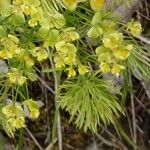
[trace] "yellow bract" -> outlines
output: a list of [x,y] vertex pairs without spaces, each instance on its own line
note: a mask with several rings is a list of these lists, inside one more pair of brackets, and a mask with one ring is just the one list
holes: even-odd
[[65,67],[65,65],[63,57],[60,56],[62,55],[58,53],[55,57],[54,59],[55,65],[56,68],[60,68]]
[[46,50],[47,49],[40,48],[37,53],[37,59],[38,61],[42,61],[48,58],[48,54]]
[[122,59],[120,60],[125,60],[129,55],[130,54],[127,50],[123,49],[117,49],[113,51],[114,56],[117,58]]
[[8,120],[8,122],[10,122],[12,126],[13,127],[17,129],[24,127],[25,121],[24,117],[19,117],[15,119]]
[[9,51],[5,50],[1,50],[0,53],[0,58],[7,59],[14,57],[13,56]]
[[39,116],[40,112],[39,111],[39,107],[37,102],[32,99],[28,99],[23,102],[23,103],[27,105],[29,110],[29,114],[31,119],[37,119]]
[[83,75],[89,72],[89,68],[88,70],[87,66],[80,64],[79,63],[78,70],[79,74],[82,75]]
[[131,34],[135,36],[139,36],[142,32],[142,26],[140,22],[131,20],[132,21],[127,24],[127,28],[131,33]]
[[35,108],[31,109],[30,110],[30,118],[33,119],[37,119],[38,118],[40,113],[38,109],[33,109]]
[[64,30],[63,33],[60,34],[61,40],[68,41],[68,42],[78,40],[79,39],[79,35],[75,30],[74,28],[68,28]]
[[114,64],[111,71],[113,75],[114,74],[117,74],[115,75],[119,76],[121,70],[124,70],[126,68],[123,66],[118,64]]
[[36,20],[34,19],[30,19],[28,22],[28,23],[30,27],[34,27],[38,24]]
[[68,56],[64,58],[64,62],[66,65],[70,65],[75,64],[76,60],[76,54],[74,53],[70,54],[72,53],[68,53]]
[[114,32],[104,34],[104,36],[102,40],[104,45],[106,48],[115,49],[119,47],[119,44],[120,46],[123,41],[123,34],[116,31]]
[[15,68],[11,68],[11,69],[7,74],[8,78],[10,83],[22,85],[25,83],[26,79],[27,78],[23,76],[20,71]]
[[94,26],[88,31],[87,35],[92,38],[97,38],[101,35],[103,34],[103,30],[100,26],[96,25]]
[[15,107],[12,105],[8,105],[4,107],[3,107],[2,111],[3,115],[4,113],[7,118],[14,117],[16,116],[16,107]]
[[57,13],[54,15],[49,17],[49,24],[50,28],[55,28],[59,29],[63,27],[64,26],[66,22],[65,19],[62,14],[58,13]]
[[92,9],[95,11],[100,11],[102,8],[104,4],[104,0],[90,0],[90,4]]
[[6,116],[7,120],[7,121],[11,126],[11,127],[15,129],[15,128],[19,129],[18,128],[24,127],[25,120],[24,115],[24,113],[22,107],[20,105],[16,105],[10,104],[2,108],[2,113]]
[[65,66],[66,65],[72,66],[76,64],[76,53],[77,49],[74,45],[74,44],[64,41],[62,41],[57,43],[56,42],[55,48],[56,46],[56,55],[54,59],[55,63],[55,67],[57,68],[61,68]]
[[31,67],[35,64],[33,60],[30,56],[26,55],[24,55],[24,60],[26,64],[27,67]]
[[102,62],[100,65],[101,69],[103,73],[107,73],[110,72],[110,68],[109,64]]
[[76,71],[71,67],[67,69],[68,71],[68,77],[71,78],[69,77],[74,77],[76,75]]

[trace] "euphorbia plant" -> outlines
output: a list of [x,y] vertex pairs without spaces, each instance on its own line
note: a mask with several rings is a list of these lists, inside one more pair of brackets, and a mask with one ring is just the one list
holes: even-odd
[[[143,51],[138,44],[134,42],[133,38],[138,36],[141,34],[142,30],[141,24],[137,21],[132,20],[125,24],[121,23],[121,21],[113,17],[111,11],[107,12],[102,9],[105,3],[103,0],[59,0],[55,1],[41,0],[0,0],[0,59],[4,61],[8,67],[8,71],[6,72],[0,71],[1,79],[1,89],[0,106],[1,116],[0,114],[1,125],[9,135],[13,135],[13,131],[17,129],[25,126],[25,114],[24,109],[25,104],[28,108],[31,120],[39,117],[39,107],[35,100],[29,97],[28,90],[28,83],[37,82],[37,65],[50,60],[55,64],[52,72],[58,73],[63,75],[59,78],[60,85],[56,91],[58,99],[58,106],[67,110],[71,114],[71,119],[76,119],[75,123],[80,127],[84,126],[84,130],[90,129],[91,131],[96,132],[98,126],[101,121],[105,124],[114,123],[116,119],[123,110],[121,103],[115,94],[115,90],[110,91],[112,84],[103,78],[103,74],[110,74],[116,77],[122,75],[130,69],[133,71],[138,70],[143,78],[147,79],[149,74],[149,68],[150,66],[144,56],[147,52]],[[60,80],[62,76],[65,77],[65,82]],[[6,102],[9,97],[11,102]],[[67,71],[67,78],[65,75]]]

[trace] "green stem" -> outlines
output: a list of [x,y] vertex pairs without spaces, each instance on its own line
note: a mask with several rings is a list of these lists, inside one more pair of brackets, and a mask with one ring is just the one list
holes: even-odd
[[[58,140],[59,150],[62,150],[62,137],[61,126],[60,115],[57,100],[58,102],[58,97],[59,93],[58,92],[58,88],[60,80],[61,72],[60,74],[56,72],[53,60],[52,61],[52,57],[50,57],[50,60],[53,71],[53,74],[55,82],[55,110],[56,108],[55,113],[55,120],[53,126],[53,132],[55,131],[56,131],[56,120],[57,122],[57,132]],[[54,142],[55,138],[54,134],[55,135],[54,133],[53,133],[52,138],[53,139],[52,143]],[[48,49],[46,50],[50,53],[50,50]],[[51,52],[52,54],[53,52],[53,51]]]

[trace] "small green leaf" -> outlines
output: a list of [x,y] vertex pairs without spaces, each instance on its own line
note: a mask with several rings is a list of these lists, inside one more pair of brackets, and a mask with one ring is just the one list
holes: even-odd
[[12,21],[15,26],[22,26],[25,22],[25,17],[23,13],[17,13],[12,16]]

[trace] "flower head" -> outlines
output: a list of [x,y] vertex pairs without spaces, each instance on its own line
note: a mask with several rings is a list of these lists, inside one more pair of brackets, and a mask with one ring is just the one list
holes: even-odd
[[123,41],[123,34],[116,31],[117,32],[113,32],[104,34],[103,40],[102,40],[104,45],[106,48],[115,49],[119,47],[119,46]]
[[66,70],[68,70],[68,75],[69,79],[70,77],[74,77],[76,75],[76,71],[71,67],[70,67]]
[[22,85],[25,83],[26,79],[26,77],[24,77],[18,69],[14,68],[12,68],[7,74],[8,78],[10,83]]
[[82,75],[83,75],[89,72],[89,68],[88,70],[87,66],[80,64],[79,63],[78,70],[79,74]]
[[103,73],[107,73],[110,72],[110,68],[109,64],[102,62],[100,65],[100,67]]
[[118,64],[114,64],[111,71],[112,74],[116,74],[118,77],[119,75],[122,69],[123,70],[126,68],[123,66]]
[[133,36],[139,36],[142,32],[142,27],[141,23],[137,21],[131,20],[132,21],[127,24],[127,28],[131,33]]

